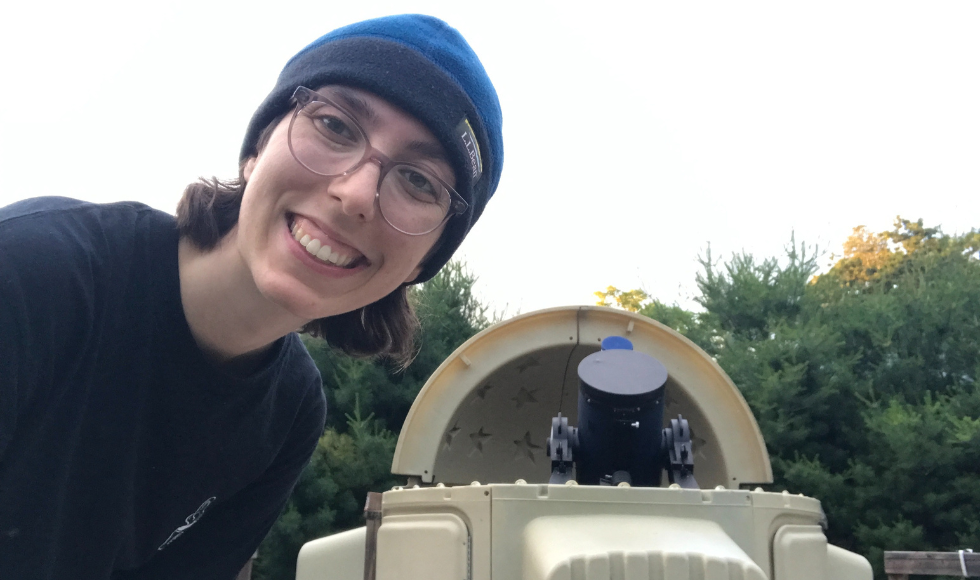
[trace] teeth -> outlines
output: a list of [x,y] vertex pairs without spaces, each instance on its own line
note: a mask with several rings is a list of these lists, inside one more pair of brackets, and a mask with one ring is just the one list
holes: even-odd
[[340,254],[339,252],[334,252],[330,246],[325,245],[319,240],[306,233],[299,225],[294,223],[290,228],[293,236],[300,244],[304,246],[309,253],[324,262],[341,267],[345,267],[354,261],[353,257]]

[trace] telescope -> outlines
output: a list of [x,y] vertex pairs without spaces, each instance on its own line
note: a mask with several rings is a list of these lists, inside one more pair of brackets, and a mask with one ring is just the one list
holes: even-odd
[[559,307],[522,315],[490,327],[467,341],[440,365],[420,391],[400,432],[391,470],[407,481],[368,503],[368,526],[314,540],[301,548],[296,580],[872,580],[872,568],[864,557],[829,544],[823,531],[827,522],[818,500],[788,491],[762,491],[773,479],[767,450],[756,421],[737,388],[711,357],[683,336],[651,319],[609,307]]
[[601,350],[584,358],[578,366],[579,381],[578,412],[581,428],[569,427],[567,418],[560,414],[552,419],[546,450],[552,462],[551,484],[568,483],[574,456],[577,484],[658,486],[662,480],[661,471],[665,467],[671,482],[687,488],[698,488],[693,476],[693,455],[688,422],[680,415],[661,431],[664,412],[664,387],[668,374],[666,368],[653,357],[634,351],[632,343],[624,337],[611,336],[601,340]]

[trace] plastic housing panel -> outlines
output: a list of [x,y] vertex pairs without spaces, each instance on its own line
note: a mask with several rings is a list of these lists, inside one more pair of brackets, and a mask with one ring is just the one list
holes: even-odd
[[820,526],[796,525],[786,525],[779,528],[773,539],[773,554],[774,580],[872,580],[873,572],[870,563],[862,556],[828,544]]
[[[819,526],[794,525],[785,525],[776,532],[773,542],[773,554],[774,580],[829,580],[827,574],[827,540]],[[838,580],[848,580],[843,577]]]
[[365,534],[366,529],[362,527],[315,540],[304,544],[299,553],[297,561],[296,580],[363,580],[364,570]]
[[430,514],[394,515],[384,518],[378,533],[378,554],[385,555],[377,559],[376,580],[462,580],[470,577],[469,538],[467,527],[461,518],[451,512]]
[[524,580],[652,580],[685,580],[707,578],[714,580],[768,580],[763,572],[732,540],[715,521],[649,516],[569,516],[539,518],[529,523],[524,534]]
[[[491,492],[489,486],[461,486],[459,487],[436,487],[394,490],[383,493],[382,515],[382,530],[389,517],[406,515],[440,513],[452,514],[464,522],[468,530],[470,545],[470,575],[465,577],[469,580],[490,580],[491,560]],[[439,558],[440,554],[430,549],[424,549],[415,555],[419,558]],[[387,557],[382,552],[379,544],[378,562]]]
[[846,579],[860,580],[873,578],[873,570],[868,560],[862,556],[833,545],[827,545],[827,580]]

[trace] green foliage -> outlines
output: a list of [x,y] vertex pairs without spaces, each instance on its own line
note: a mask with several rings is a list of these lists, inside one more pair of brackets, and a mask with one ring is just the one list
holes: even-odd
[[899,217],[893,230],[872,235],[859,228],[845,246],[845,254],[826,274],[816,277],[815,254],[791,241],[784,258],[759,261],[749,255],[737,255],[719,268],[707,254],[698,281],[703,312],[691,313],[653,301],[640,311],[677,329],[712,355],[738,385],[758,420],[771,455],[776,487],[821,498],[830,523],[829,540],[866,555],[881,579],[883,550],[950,550],[980,545],[980,315],[980,235],[975,231],[954,237]]
[[685,310],[676,304],[669,305],[652,298],[649,303],[642,305],[638,312],[643,315],[656,320],[672,328],[698,344],[708,344],[712,338],[708,326],[702,323],[702,318],[706,315],[702,313],[696,313]]
[[405,482],[389,473],[398,432],[416,395],[433,371],[461,344],[491,323],[487,310],[473,295],[472,288],[476,279],[461,263],[451,262],[430,281],[413,290],[413,298],[422,324],[417,357],[404,372],[396,372],[385,360],[352,358],[333,350],[322,341],[305,337],[304,341],[320,371],[328,403],[328,424],[309,465],[301,476],[283,513],[260,547],[253,574],[255,580],[292,580],[295,576],[296,557],[302,544],[316,538],[363,525],[363,506],[367,491],[383,491]]
[[755,340],[765,338],[770,321],[779,321],[794,325],[801,315],[804,290],[817,268],[815,255],[808,256],[806,246],[797,247],[794,238],[786,250],[786,263],[781,265],[777,259],[771,258],[759,263],[749,254],[735,255],[719,273],[712,261],[710,248],[701,262],[704,271],[696,277],[701,296],[695,299],[710,315],[717,318],[717,323],[722,329],[748,339]]

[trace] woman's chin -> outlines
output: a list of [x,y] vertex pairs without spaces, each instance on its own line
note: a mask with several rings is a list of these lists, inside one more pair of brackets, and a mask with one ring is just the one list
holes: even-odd
[[346,294],[334,297],[325,296],[322,291],[317,291],[304,285],[297,285],[294,280],[293,283],[274,282],[260,286],[260,290],[267,299],[289,314],[293,318],[300,321],[304,324],[313,320],[334,316],[355,310],[366,304],[361,300],[354,300],[354,296]]

